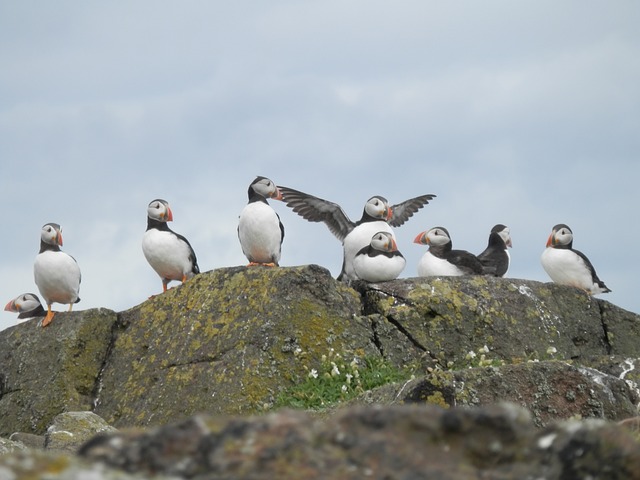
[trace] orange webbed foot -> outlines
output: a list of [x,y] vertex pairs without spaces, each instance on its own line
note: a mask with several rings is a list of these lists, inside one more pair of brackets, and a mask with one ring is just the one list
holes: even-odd
[[44,327],[48,326],[51,322],[53,319],[55,315],[55,312],[51,311],[51,308],[49,307],[48,311],[45,317],[43,318],[41,326]]

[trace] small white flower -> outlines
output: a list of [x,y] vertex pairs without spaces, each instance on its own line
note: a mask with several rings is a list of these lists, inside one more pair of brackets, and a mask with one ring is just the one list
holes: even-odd
[[351,366],[352,370],[354,370],[358,368],[358,359],[355,357],[354,357],[350,364],[350,368]]
[[469,351],[467,355],[467,358],[472,359],[476,357],[476,353],[473,351]]
[[556,353],[557,353],[557,349],[555,347],[551,346],[547,349],[547,354],[552,355]]
[[482,349],[480,350],[483,351],[485,353],[489,353],[489,349],[487,345],[484,345]]
[[314,378],[314,379],[318,378],[318,373],[316,369],[313,369],[309,372],[308,377],[310,378]]
[[340,375],[340,372],[335,362],[331,362],[332,365],[331,376],[335,376],[333,377]]
[[353,375],[348,373],[347,372],[346,377],[347,384],[350,384],[353,377]]
[[349,388],[345,385],[342,385],[341,390],[344,393],[346,393],[348,389]]

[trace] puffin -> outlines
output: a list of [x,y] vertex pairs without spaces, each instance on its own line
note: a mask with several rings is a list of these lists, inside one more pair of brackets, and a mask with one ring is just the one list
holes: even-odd
[[365,203],[360,220],[353,222],[338,204],[291,188],[280,186],[284,203],[296,213],[310,222],[322,222],[326,224],[330,231],[343,244],[343,264],[337,279],[346,282],[357,279],[353,263],[356,255],[361,249],[370,245],[372,236],[379,232],[389,232],[395,240],[395,235],[392,228],[401,226],[416,212],[431,201],[437,195],[427,194],[412,198],[396,205],[390,206],[387,199],[378,195],[372,197]]
[[46,313],[38,296],[33,293],[25,293],[20,295],[8,302],[4,309],[6,311],[18,313],[18,319],[26,319],[38,317],[44,317]]
[[171,230],[167,223],[173,220],[173,214],[168,202],[162,199],[155,199],[150,202],[147,208],[147,227],[142,240],[142,249],[145,257],[150,265],[162,279],[163,293],[167,291],[168,284],[173,280],[184,282],[200,273],[195,252],[187,239],[183,236]]
[[255,266],[259,265],[277,267],[281,257],[281,248],[285,233],[284,227],[279,216],[269,204],[267,199],[282,200],[282,195],[279,188],[268,178],[258,175],[248,187],[248,202],[239,215],[239,220],[237,230],[239,241],[243,252],[249,262],[248,266]]
[[488,275],[492,275],[498,277],[503,277],[506,273],[510,264],[510,256],[507,248],[512,248],[512,242],[510,234],[510,229],[506,226],[502,224],[497,224],[492,228],[489,236],[487,248],[481,253],[477,257],[483,265],[484,273]]
[[47,223],[42,227],[41,234],[40,249],[34,263],[34,279],[41,295],[47,305],[47,312],[42,321],[42,327],[45,327],[51,323],[55,314],[51,308],[53,303],[69,304],[69,312],[72,311],[73,304],[80,302],[79,289],[81,281],[81,274],[79,266],[74,258],[60,249],[63,244],[62,230],[58,223]]
[[429,249],[420,260],[417,267],[418,275],[422,277],[427,276],[447,276],[480,275],[484,273],[483,265],[477,257],[468,251],[452,249],[452,240],[446,228],[442,227],[434,227],[417,235],[413,243],[429,245]]
[[544,270],[555,283],[577,287],[592,295],[611,292],[604,282],[599,279],[591,262],[582,252],[572,248],[573,242],[573,231],[565,224],[559,224],[554,226],[546,244],[546,249],[542,252],[541,261]]
[[406,264],[405,258],[398,250],[397,245],[392,233],[385,231],[381,231],[373,235],[368,246],[364,247],[355,255],[353,263],[355,273],[359,279],[369,282],[380,282],[389,281],[397,278],[403,270]]

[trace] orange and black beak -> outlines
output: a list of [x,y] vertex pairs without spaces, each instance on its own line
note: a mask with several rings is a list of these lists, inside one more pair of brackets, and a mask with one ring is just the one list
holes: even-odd
[[6,311],[13,312],[17,312],[17,307],[15,303],[15,300],[12,300],[8,302],[4,309]]
[[386,217],[386,221],[392,220],[391,219],[393,214],[391,206],[387,208]]
[[272,194],[271,198],[275,199],[273,200],[278,200],[282,201],[283,200],[283,196],[281,191],[280,189],[276,187],[276,189],[274,193]]
[[166,220],[168,222],[173,221],[173,216],[171,208],[168,206],[167,205]]
[[428,244],[429,242],[427,237],[426,236],[426,231],[422,232],[416,236],[413,242],[419,244]]
[[554,236],[555,232],[552,232],[548,238],[546,245],[546,247],[550,247],[550,246],[554,245],[555,241],[553,240],[555,240]]
[[395,239],[391,238],[389,244],[390,242],[390,247],[389,251],[392,252],[397,251],[397,241],[396,243]]

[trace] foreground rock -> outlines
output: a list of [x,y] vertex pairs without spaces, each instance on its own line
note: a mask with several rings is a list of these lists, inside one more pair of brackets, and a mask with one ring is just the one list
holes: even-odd
[[[434,406],[394,407],[361,407],[346,409],[322,421],[307,413],[287,411],[260,416],[225,419],[219,417],[199,416],[146,432],[134,431],[98,436],[81,449],[82,465],[102,466],[153,479],[156,475],[202,480],[227,479],[360,479],[364,478],[461,480],[468,479],[583,479],[632,480],[640,478],[640,447],[621,426],[601,421],[559,423],[540,431],[533,425],[527,411],[511,405],[475,409],[442,409]],[[5,458],[0,457],[0,469],[16,470]],[[38,468],[48,468],[40,462]],[[64,478],[56,475],[47,478]]]

